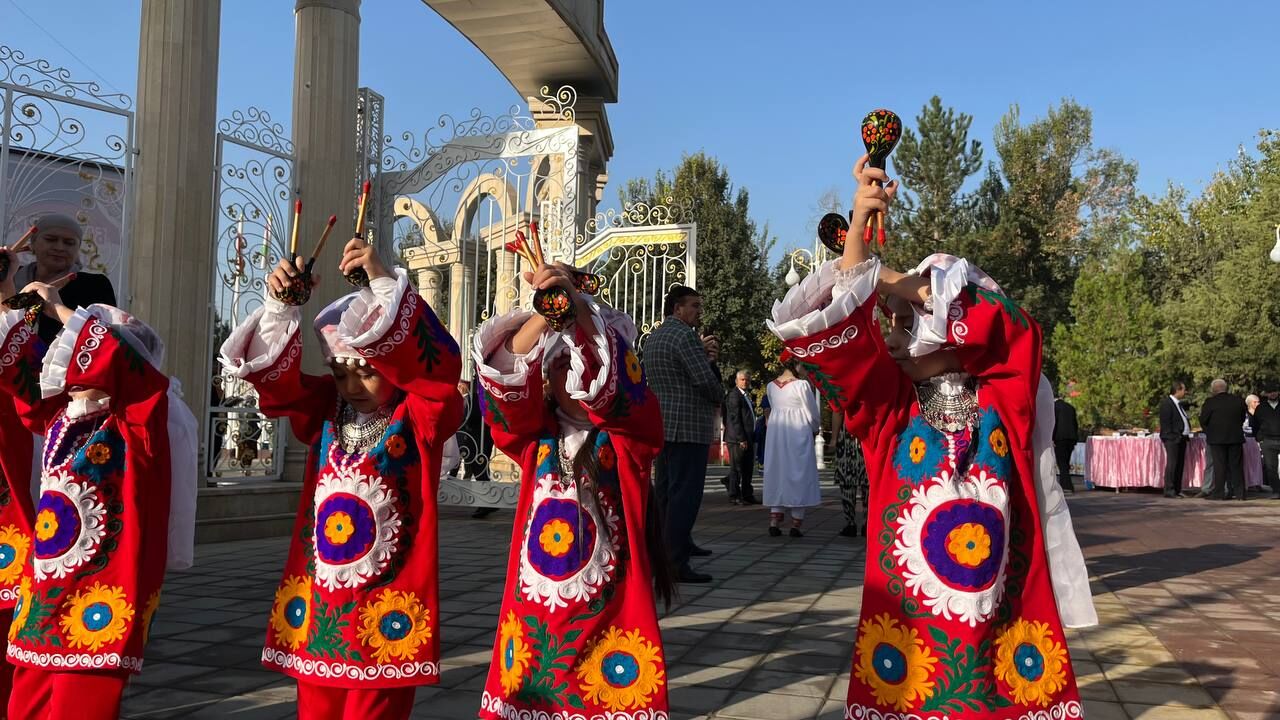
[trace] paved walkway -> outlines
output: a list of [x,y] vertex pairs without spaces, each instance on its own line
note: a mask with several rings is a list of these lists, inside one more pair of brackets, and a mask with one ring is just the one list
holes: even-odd
[[[1070,637],[1088,720],[1233,718],[1251,720],[1280,717],[1280,548],[1280,502],[1229,503],[1163,500],[1155,494],[1082,493],[1071,501],[1082,543],[1086,546],[1102,625]],[[703,565],[717,580],[709,586],[683,586],[682,602],[662,621],[674,718],[757,720],[841,720],[865,554],[861,541],[837,537],[842,521],[835,492],[826,487],[824,507],[812,514],[803,539],[768,538],[764,510],[728,506],[718,483],[712,482],[696,534],[699,542],[717,553]],[[294,689],[280,676],[262,669],[258,661],[266,620],[286,547],[284,538],[200,546],[194,571],[171,574],[153,631],[147,667],[127,691],[125,717],[271,719],[293,717]],[[505,512],[477,522],[460,509],[445,509],[441,527],[443,671],[441,686],[418,690],[415,718],[474,719],[490,655],[511,516]]]

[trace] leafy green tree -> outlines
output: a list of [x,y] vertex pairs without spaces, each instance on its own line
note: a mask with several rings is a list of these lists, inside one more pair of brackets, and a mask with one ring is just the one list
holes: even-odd
[[1058,370],[1057,387],[1072,382],[1080,394],[1074,401],[1084,426],[1150,426],[1149,410],[1171,379],[1162,372],[1159,313],[1152,301],[1143,270],[1141,252],[1122,248],[1104,261],[1090,260],[1077,280],[1071,299],[1074,322],[1056,327],[1053,345]]
[[893,266],[910,267],[932,252],[954,251],[960,236],[968,231],[969,207],[972,201],[959,192],[967,179],[982,168],[983,153],[980,141],[968,139],[972,117],[943,106],[940,98],[935,94],[916,117],[917,130],[905,127],[900,141],[893,155],[893,164],[902,185],[893,225],[893,242],[884,248],[885,259]]
[[701,152],[686,156],[670,175],[660,172],[653,180],[631,179],[620,194],[624,202],[637,201],[659,204],[671,198],[675,204],[688,206],[697,225],[697,289],[704,297],[703,332],[717,335],[721,344],[721,367],[726,377],[741,367],[759,375],[765,370],[760,351],[761,331],[775,295],[769,272],[768,256],[774,242],[769,236],[767,227],[759,229],[749,216],[749,195],[745,188],[734,188],[727,170],[716,159]]

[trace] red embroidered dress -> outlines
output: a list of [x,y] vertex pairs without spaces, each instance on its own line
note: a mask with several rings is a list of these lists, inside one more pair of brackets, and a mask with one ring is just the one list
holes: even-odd
[[[32,525],[34,513],[30,489],[32,461],[31,433],[23,423],[12,397],[0,394],[0,610],[12,608],[16,604],[24,567],[29,559],[33,542]],[[0,382],[4,387],[15,387],[30,370],[19,368],[19,363],[28,361],[22,351],[25,334],[32,334],[35,330],[14,328],[15,332],[0,337],[5,342],[0,348],[0,375],[6,376]],[[38,385],[27,387],[28,403],[38,399]],[[20,328],[27,328],[26,323],[19,323]]]
[[[29,431],[45,435],[40,499],[35,510],[34,540],[9,635],[8,659],[16,665],[58,671],[97,670],[141,671],[148,630],[158,604],[166,563],[171,477],[168,437],[169,380],[138,352],[117,328],[107,324],[100,305],[77,310],[48,351],[42,376],[37,376],[36,335],[25,328],[20,313],[10,312],[0,321],[5,359],[19,358],[0,373],[0,387],[12,395]],[[80,417],[68,416],[66,389],[96,389],[111,396],[106,408]]]
[[381,439],[368,451],[348,454],[339,442],[334,422],[340,401],[333,378],[302,373],[298,310],[270,300],[234,331],[222,348],[223,363],[256,387],[264,415],[287,418],[295,435],[310,447],[301,500],[284,574],[273,603],[262,661],[265,666],[317,685],[346,688],[403,687],[437,683],[439,674],[437,495],[441,449],[460,421],[462,401],[455,388],[460,374],[459,348],[423,299],[411,289],[402,270],[395,279],[380,278],[368,289],[339,300],[319,315],[317,326],[332,316],[341,340],[406,395],[392,413]]
[[[479,716],[486,719],[557,720],[667,720],[666,673],[652,587],[652,572],[644,541],[651,464],[663,441],[658,406],[630,344],[636,332],[628,317],[608,310],[595,312],[596,335],[572,328],[562,337],[548,332],[529,354],[503,362],[493,358],[530,315],[518,310],[485,323],[475,339],[475,356],[484,392],[485,414],[498,448],[521,465],[521,485],[496,642]],[[576,429],[550,411],[543,395],[543,348],[562,341],[568,344],[572,364],[565,388],[588,409],[591,425]],[[579,483],[572,474],[562,472],[561,443],[571,459],[593,426],[600,430],[593,448],[598,466],[598,512],[579,502]]]
[[807,365],[832,405],[846,412],[846,426],[862,443],[870,479],[868,546],[861,614],[854,651],[846,717],[856,720],[940,720],[958,718],[1045,720],[1083,716],[1047,564],[1036,492],[1031,440],[1041,362],[1041,330],[1025,312],[1004,296],[964,280],[967,264],[933,270],[933,314],[918,316],[912,336],[954,350],[966,373],[978,379],[978,423],[955,434],[937,431],[921,417],[915,386],[888,355],[873,309],[879,265],[873,258],[837,282],[833,262],[808,278],[775,307],[772,328],[796,357]]

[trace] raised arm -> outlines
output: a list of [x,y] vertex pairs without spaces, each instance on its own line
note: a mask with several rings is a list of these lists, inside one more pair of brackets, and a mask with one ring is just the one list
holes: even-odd
[[301,442],[310,445],[319,438],[325,420],[333,414],[337,402],[336,387],[331,378],[304,374],[301,369],[302,351],[299,310],[268,297],[265,305],[236,327],[220,349],[221,362],[231,374],[252,384],[259,396],[259,410],[269,417],[283,417],[288,419],[293,433]]
[[846,427],[859,438],[869,442],[886,429],[891,437],[906,421],[914,390],[910,381],[888,354],[874,312],[880,264],[873,256],[850,270],[839,270],[839,260],[826,263],[795,287],[781,300],[775,303],[768,326],[783,342],[788,352],[802,363],[832,408],[845,414]]
[[496,446],[512,458],[520,458],[527,449],[533,447],[548,428],[550,421],[543,393],[542,365],[545,346],[552,334],[544,321],[529,310],[516,309],[485,322],[476,332],[472,349],[477,379],[480,383],[481,411],[491,430]]
[[46,306],[57,312],[64,326],[47,351],[41,378],[41,394],[45,399],[61,396],[70,389],[100,391],[111,398],[111,411],[131,424],[144,425],[159,403],[166,399],[170,379],[157,369],[148,357],[162,354],[162,346],[151,330],[118,310],[105,305],[92,305],[71,311],[55,301]]
[[373,248],[359,238],[348,242],[340,268],[345,274],[356,268],[364,268],[370,279],[370,287],[356,295],[343,313],[338,325],[338,338],[349,345],[364,358],[381,374],[404,391],[434,403],[454,403],[460,401],[456,389],[461,371],[461,357],[458,345],[429,306],[409,285],[407,273],[401,269],[390,271],[384,267]]
[[656,454],[663,442],[663,427],[658,401],[648,387],[641,363],[631,347],[637,334],[632,320],[623,313],[586,302],[575,323],[564,335],[570,349],[571,365],[565,384],[570,397],[580,402],[588,412],[594,424],[612,433],[629,437]]
[[27,322],[22,311],[15,310],[0,314],[0,392],[10,396],[12,404],[22,422],[30,432],[43,435],[58,409],[59,404],[42,398],[40,387],[41,362],[37,347],[38,337],[32,324]]

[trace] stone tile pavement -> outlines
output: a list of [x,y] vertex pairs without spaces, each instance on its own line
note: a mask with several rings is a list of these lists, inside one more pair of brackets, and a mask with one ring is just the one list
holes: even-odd
[[[1194,720],[1214,718],[1257,720],[1280,717],[1280,548],[1280,502],[1226,503],[1163,499],[1157,494],[1081,493],[1070,501],[1089,562],[1102,626],[1071,635],[1070,642],[1089,720]],[[685,585],[680,601],[662,621],[674,718],[750,720],[841,720],[865,553],[862,541],[835,535],[843,524],[834,488],[824,487],[824,507],[812,513],[803,539],[767,537],[765,510],[729,506],[718,482],[711,481],[696,535],[700,544],[716,552],[702,567],[716,576],[711,586]],[[132,682],[126,697],[125,717],[263,720],[293,717],[292,683],[258,665],[259,652],[286,545],[284,538],[200,546],[194,570],[171,574],[154,627],[146,671]],[[461,509],[445,509],[441,525],[443,674],[440,686],[418,690],[414,718],[474,719],[489,660],[511,519],[507,511],[478,522]]]

